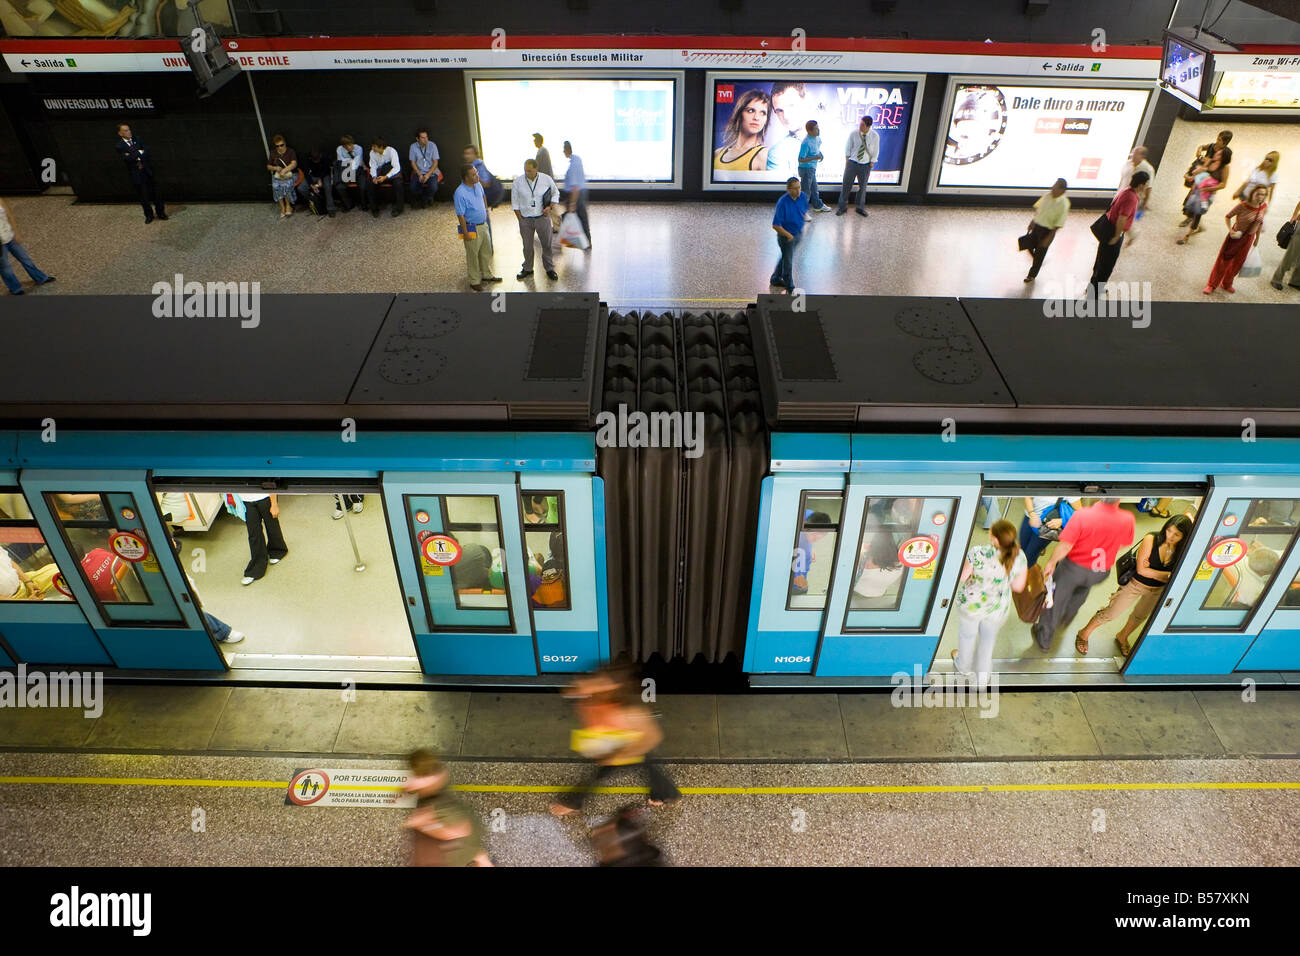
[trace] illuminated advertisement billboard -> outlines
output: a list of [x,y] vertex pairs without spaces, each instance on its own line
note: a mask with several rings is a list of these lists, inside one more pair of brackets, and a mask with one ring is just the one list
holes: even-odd
[[798,156],[809,119],[818,121],[823,159],[818,168],[818,183],[839,184],[844,176],[846,143],[864,115],[870,115],[879,138],[879,154],[870,174],[870,184],[905,191],[922,78],[916,76],[807,74],[803,75],[709,74],[706,80],[710,136],[706,140],[706,188],[770,188],[798,175]]
[[531,134],[541,132],[558,179],[568,166],[561,147],[567,139],[582,159],[587,180],[592,183],[627,184],[653,188],[681,185],[677,148],[681,125],[676,103],[681,75],[669,74],[640,78],[524,78],[467,74],[471,113],[475,120],[478,145],[488,169],[508,181],[523,172],[523,162],[536,154]]
[[1300,73],[1225,71],[1213,98],[1213,109],[1287,109],[1300,110]]
[[957,77],[950,87],[944,128],[946,132],[938,144],[932,190],[942,192],[996,192],[1004,190],[1047,190],[1058,177],[1066,180],[1072,192],[1103,193],[1116,190],[1126,158],[1145,128],[1144,121],[1154,90],[1149,86],[1117,86],[1031,85],[980,82]]

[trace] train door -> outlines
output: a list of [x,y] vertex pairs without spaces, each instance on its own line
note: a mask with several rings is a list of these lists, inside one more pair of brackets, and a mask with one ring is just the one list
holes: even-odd
[[531,609],[541,673],[590,671],[608,659],[604,542],[603,528],[597,534],[593,515],[604,516],[603,502],[598,506],[592,497],[599,494],[598,480],[589,475],[566,475],[551,472],[520,475],[526,594]]
[[114,663],[121,668],[172,670],[225,670],[225,665],[192,598],[143,472],[23,471],[19,482],[57,566],[72,571],[63,579]]
[[540,671],[529,600],[521,523],[519,487],[515,473],[452,474],[431,478],[428,473],[382,473],[381,482],[406,609],[426,674],[469,675],[536,675]]
[[[749,673],[811,673],[824,615],[839,540],[844,499],[844,474],[777,474],[764,479],[761,490],[758,541],[744,664]],[[839,468],[848,468],[846,449]]]
[[11,666],[20,661],[36,664],[70,664],[112,666],[112,661],[73,598],[65,567],[59,565],[39,525],[13,471],[0,471],[0,666]]
[[891,676],[900,672],[910,674],[927,671],[939,641],[961,566],[961,546],[974,517],[981,482],[980,475],[914,475],[853,473],[845,493],[841,536],[814,673],[818,676]]
[[1124,674],[1229,674],[1239,667],[1300,569],[1300,549],[1294,547],[1300,526],[1300,479],[1249,477],[1218,477],[1196,525],[1187,556],[1165,592],[1146,635],[1134,650]]

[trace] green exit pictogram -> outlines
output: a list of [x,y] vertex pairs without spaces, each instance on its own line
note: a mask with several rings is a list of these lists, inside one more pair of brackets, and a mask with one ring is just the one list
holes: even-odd
[[1100,71],[1101,66],[1101,62],[1094,62],[1091,67],[1092,72],[1096,72]]
[[67,58],[66,62],[67,66],[71,68],[75,68],[77,64],[76,63],[75,59],[71,58]]

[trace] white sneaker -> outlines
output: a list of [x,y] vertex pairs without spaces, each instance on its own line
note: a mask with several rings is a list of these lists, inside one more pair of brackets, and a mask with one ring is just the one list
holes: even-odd
[[812,217],[811,216],[811,215],[806,213],[804,217],[803,218],[805,222],[810,222]]
[[344,512],[342,508],[337,506],[333,514],[333,519],[337,520],[343,518]]
[[241,580],[241,585],[247,586],[253,583],[255,579],[249,576],[244,576]]
[[268,562],[273,565],[278,563],[282,560],[281,558],[271,557]]
[[363,502],[356,502],[352,507],[352,512],[355,514],[359,514],[363,512]]
[[823,213],[831,211],[831,206],[824,204],[818,207],[814,207],[813,210],[815,212]]
[[244,640],[245,636],[243,633],[233,629],[228,636],[220,643],[233,644],[239,643]]

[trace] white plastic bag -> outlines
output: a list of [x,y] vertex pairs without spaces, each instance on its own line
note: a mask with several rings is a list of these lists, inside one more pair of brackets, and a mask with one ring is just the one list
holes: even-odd
[[1239,273],[1240,277],[1256,277],[1260,275],[1263,269],[1262,257],[1260,253],[1257,245],[1253,245]]
[[590,244],[582,228],[581,222],[575,212],[565,213],[561,224],[560,233],[560,241],[563,246],[586,250]]

